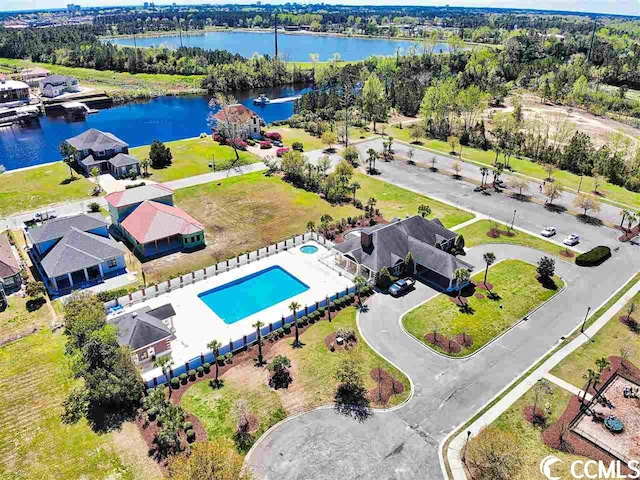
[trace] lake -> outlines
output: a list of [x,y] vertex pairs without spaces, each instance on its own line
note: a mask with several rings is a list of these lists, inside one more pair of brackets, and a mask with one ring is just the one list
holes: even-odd
[[[210,112],[208,105],[208,98],[201,96],[165,96],[142,102],[131,103],[103,110],[96,114],[88,115],[85,120],[70,122],[63,117],[43,116],[30,126],[20,126],[0,127],[0,164],[9,170],[61,160],[56,148],[63,140],[77,135],[90,128],[94,128],[112,133],[128,143],[132,147],[150,144],[155,138],[163,142],[198,136],[202,133],[211,133],[207,123],[207,117]],[[261,91],[246,91],[236,95],[238,101],[260,114],[266,123],[289,118],[293,113],[294,102],[278,103],[266,105],[253,105],[253,100]],[[311,90],[297,86],[268,89],[263,91],[272,99],[296,95]]]
[[[288,61],[310,61],[309,53],[318,53],[321,61],[330,60],[334,53],[338,53],[343,61],[356,61],[377,55],[388,56],[395,55],[399,47],[404,53],[409,47],[418,45],[418,51],[422,51],[418,43],[406,40],[400,40],[303,34],[286,34],[279,32],[278,37],[279,56]],[[260,54],[274,54],[274,37],[273,32],[222,31],[183,35],[182,42],[184,46],[201,48],[211,50],[217,49],[226,50],[249,58],[256,52]],[[181,45],[179,36],[161,36],[136,37],[136,46],[141,47],[161,46],[175,49]],[[134,46],[133,36],[105,40],[118,45]],[[448,44],[438,42],[433,50],[437,53],[448,51]]]

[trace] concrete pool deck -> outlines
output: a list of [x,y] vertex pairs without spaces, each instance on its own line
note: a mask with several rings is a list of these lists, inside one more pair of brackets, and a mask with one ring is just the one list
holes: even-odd
[[[321,257],[329,255],[330,249],[314,241],[308,241],[297,246],[234,269],[145,301],[125,308],[124,312],[136,310],[146,306],[152,308],[171,303],[176,313],[174,318],[175,340],[171,342],[171,353],[175,368],[209,350],[206,345],[213,339],[217,339],[224,345],[255,332],[252,325],[260,319],[266,326],[292,314],[288,307],[292,301],[298,302],[303,308],[354,285],[350,280],[320,262]],[[307,285],[309,289],[235,322],[228,325],[212,311],[198,296],[199,294],[273,266],[279,266]],[[159,368],[147,368],[142,375],[147,381],[162,374]],[[315,245],[318,249],[317,253],[301,253],[300,248],[306,245]]]

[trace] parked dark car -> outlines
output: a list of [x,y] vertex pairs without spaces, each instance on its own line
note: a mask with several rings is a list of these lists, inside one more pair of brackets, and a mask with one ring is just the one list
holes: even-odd
[[411,278],[407,278],[405,279],[401,279],[395,282],[389,289],[389,293],[393,296],[398,296],[408,291],[413,288],[415,284],[415,280]]

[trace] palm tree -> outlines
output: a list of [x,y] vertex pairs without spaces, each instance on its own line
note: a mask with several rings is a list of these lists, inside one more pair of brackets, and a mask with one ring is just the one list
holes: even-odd
[[430,205],[422,204],[418,206],[418,214],[425,218],[431,214],[431,208],[428,206]]
[[328,214],[323,214],[320,219],[320,228],[323,230],[325,238],[327,236],[327,232],[329,227],[330,222],[334,219]]
[[361,188],[361,185],[357,182],[353,182],[350,187],[353,192],[353,200],[354,204],[356,200],[356,191]]
[[535,416],[537,408],[538,397],[541,392],[546,394],[551,393],[551,387],[548,381],[544,378],[540,378],[534,387],[535,395],[534,400],[533,411],[533,415]]
[[457,268],[454,273],[454,278],[456,282],[458,293],[457,297],[460,302],[461,300],[461,295],[462,285],[469,280],[470,274],[468,270],[464,268]]
[[495,254],[491,252],[488,252],[483,255],[483,258],[486,264],[486,266],[484,278],[484,283],[486,287],[487,281],[488,269],[490,265],[491,265],[495,262],[496,258]]
[[223,345],[219,341],[214,339],[207,344],[207,348],[211,350],[214,356],[215,370],[215,378],[213,383],[217,388],[219,385],[219,369],[218,358],[221,346]]
[[621,219],[620,228],[622,228],[625,221],[630,212],[624,209],[620,211]]
[[256,328],[257,341],[258,349],[258,366],[262,366],[263,363],[262,352],[261,329],[264,325],[264,323],[258,320],[253,324],[253,328]]
[[308,232],[314,232],[316,227],[314,222],[313,221],[309,221],[306,226]]
[[298,348],[302,346],[299,340],[299,332],[297,318],[297,311],[300,307],[299,303],[294,301],[289,304],[289,309],[293,312],[293,316],[295,329],[295,340],[293,344],[293,348]]
[[[158,357],[153,361],[153,366],[161,369],[162,373],[167,379],[167,385],[170,381],[171,366],[173,365],[173,358],[169,355],[163,355],[165,356]],[[171,388],[169,388],[169,398],[171,395]]]
[[374,211],[377,201],[374,197],[370,197],[367,201],[367,204],[366,204],[368,212],[370,217],[374,217]]
[[375,165],[376,161],[379,157],[379,155],[373,148],[369,148],[367,152],[368,156],[369,170],[370,172],[375,170]]
[[140,163],[140,164],[143,169],[144,176],[147,177],[149,176],[148,169],[150,162],[149,158],[144,158]]
[[354,282],[356,290],[356,293],[358,297],[359,306],[361,309],[362,305],[362,301],[360,293],[360,289],[364,286],[366,285],[366,279],[361,275],[359,275],[354,278]]
[[600,380],[600,374],[596,371],[590,368],[589,367],[587,374],[582,377],[587,378],[587,383],[582,400],[582,403],[584,403],[589,389],[592,385],[595,386]]
[[629,212],[626,217],[628,227],[627,230],[626,234],[630,233],[633,225],[638,218],[634,213]]
[[481,187],[484,187],[485,185],[485,179],[489,174],[489,169],[486,167],[481,167],[480,170],[481,175],[482,173]]

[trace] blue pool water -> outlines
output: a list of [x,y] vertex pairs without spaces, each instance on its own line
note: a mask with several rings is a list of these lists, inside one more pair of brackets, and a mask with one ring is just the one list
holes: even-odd
[[318,251],[318,247],[313,245],[306,245],[302,247],[301,246],[300,251],[303,253],[308,254],[312,254],[317,252]]
[[263,270],[199,294],[198,297],[219,317],[227,324],[232,324],[238,321],[287,299],[309,290],[308,286],[279,266],[273,266]]

